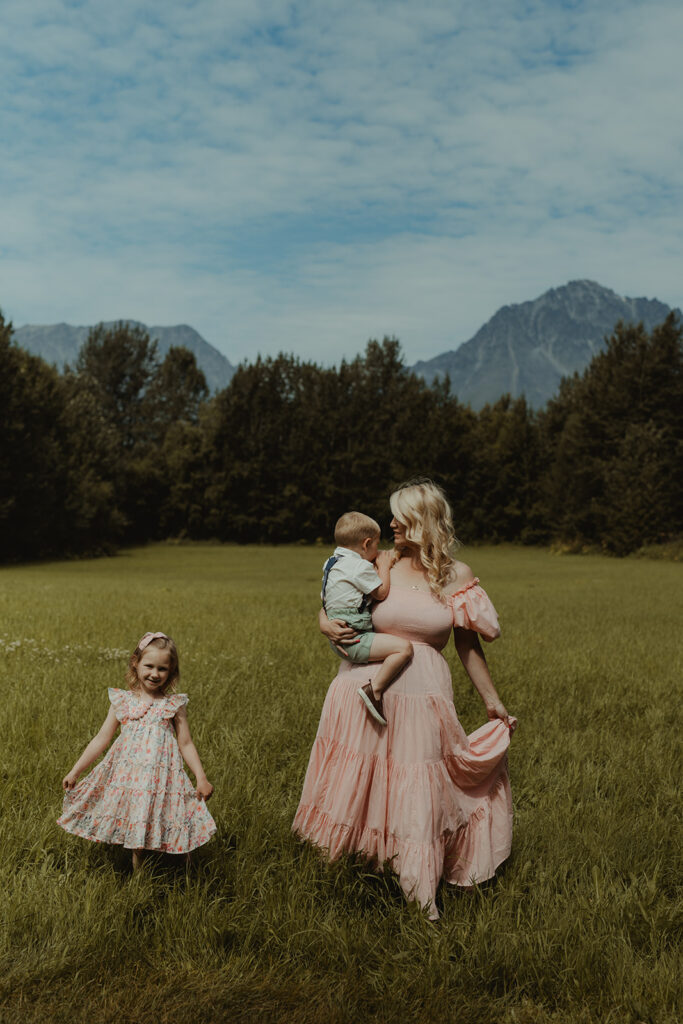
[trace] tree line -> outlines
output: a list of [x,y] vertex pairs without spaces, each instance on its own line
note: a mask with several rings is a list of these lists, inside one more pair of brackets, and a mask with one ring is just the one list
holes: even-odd
[[350,507],[363,510],[388,527],[388,494],[399,482],[426,474],[442,485],[453,504],[457,535],[465,542],[561,543],[624,555],[645,544],[666,541],[681,531],[683,426],[681,374],[681,327],[673,313],[650,334],[641,326],[618,324],[602,350],[583,373],[563,380],[557,395],[540,412],[507,395],[476,413],[455,398],[446,379],[429,386],[405,367],[398,340],[369,341],[364,354],[331,369],[284,354],[241,364],[227,388],[212,396],[191,352],[173,347],[162,360],[147,331],[125,324],[93,327],[74,364],[62,373],[14,344],[11,325],[0,316],[0,561],[108,553],[121,545],[171,537],[246,542],[330,541],[335,518]]

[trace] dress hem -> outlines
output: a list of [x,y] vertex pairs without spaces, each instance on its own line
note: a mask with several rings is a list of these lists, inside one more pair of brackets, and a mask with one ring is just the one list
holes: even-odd
[[115,845],[131,851],[140,850],[177,855],[183,855],[194,851],[209,842],[216,832],[215,828],[210,832],[207,838],[195,844],[182,849],[178,849],[168,844],[161,846],[150,847],[137,845],[130,846],[116,839],[108,838],[100,838],[84,831],[80,831],[66,826],[59,819],[55,822],[67,833],[99,844]]

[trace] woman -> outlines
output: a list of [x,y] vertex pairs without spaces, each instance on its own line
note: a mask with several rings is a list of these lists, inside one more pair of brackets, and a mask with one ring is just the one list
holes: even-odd
[[[454,541],[451,512],[442,490],[429,480],[403,485],[391,495],[392,527],[399,559],[392,570],[390,595],[373,610],[373,629],[409,638],[415,648],[412,661],[384,693],[387,728],[374,722],[357,696],[358,687],[378,666],[343,663],[328,691],[293,827],[299,836],[326,850],[331,860],[345,852],[361,852],[380,865],[389,859],[408,898],[416,899],[434,920],[439,917],[434,898],[441,878],[463,887],[490,878],[510,852],[512,815],[506,753],[516,720],[509,715],[494,688],[477,634],[493,641],[500,633],[495,609],[468,566],[453,559],[451,552]],[[441,653],[453,628],[458,655],[486,707],[489,722],[467,737],[458,720],[453,703],[451,674]],[[353,630],[321,613],[321,630],[338,645],[353,639]]]

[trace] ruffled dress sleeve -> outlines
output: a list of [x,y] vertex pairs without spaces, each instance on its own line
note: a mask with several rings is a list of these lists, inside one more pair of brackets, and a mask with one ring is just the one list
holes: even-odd
[[479,579],[475,577],[470,583],[449,597],[453,612],[453,626],[476,631],[486,641],[492,641],[500,636],[500,628],[496,611],[491,601],[485,591],[479,584]]
[[176,714],[180,708],[187,705],[189,701],[187,694],[172,694],[166,698],[162,714],[162,718],[167,719],[172,719]]
[[117,718],[119,722],[123,722],[129,717],[128,708],[128,691],[116,688],[108,688],[108,694],[110,702],[114,709]]

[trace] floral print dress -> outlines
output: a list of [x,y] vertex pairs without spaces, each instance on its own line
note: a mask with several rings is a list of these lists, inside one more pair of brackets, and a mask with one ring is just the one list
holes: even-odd
[[179,709],[189,702],[186,694],[173,694],[151,702],[139,697],[132,691],[109,688],[109,697],[121,726],[121,732],[101,762],[70,791],[65,792],[62,816],[56,822],[68,832],[93,841],[113,843],[132,849],[145,849],[178,854],[186,853],[206,843],[217,829],[204,801],[199,799],[185,771],[172,720]]

